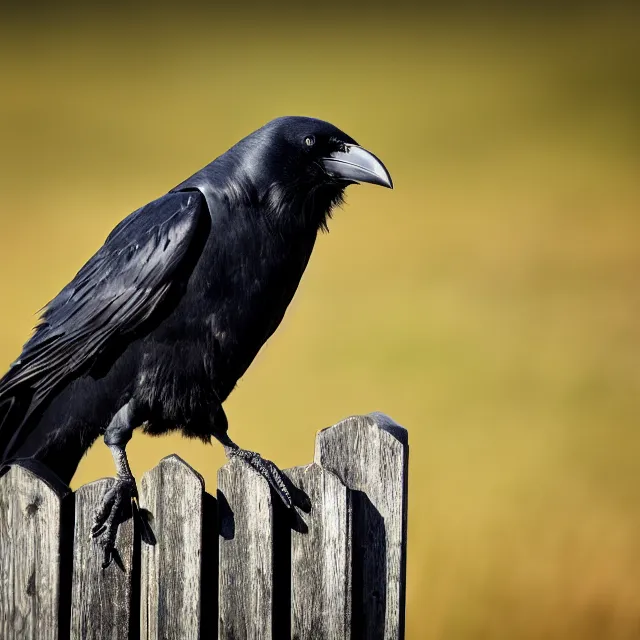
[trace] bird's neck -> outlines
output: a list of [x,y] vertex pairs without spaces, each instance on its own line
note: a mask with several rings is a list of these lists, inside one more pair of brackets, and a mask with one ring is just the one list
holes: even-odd
[[307,231],[315,234],[320,230],[327,230],[327,223],[332,211],[333,207],[342,201],[343,190],[338,190],[334,187],[298,184],[289,185],[276,182],[258,193],[260,207],[272,227],[281,231],[289,230],[294,232]]

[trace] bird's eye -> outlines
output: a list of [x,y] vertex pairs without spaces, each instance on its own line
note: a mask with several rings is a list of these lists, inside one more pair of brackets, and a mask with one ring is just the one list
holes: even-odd
[[313,146],[315,142],[315,138],[312,136],[307,136],[304,141],[305,145],[309,147]]

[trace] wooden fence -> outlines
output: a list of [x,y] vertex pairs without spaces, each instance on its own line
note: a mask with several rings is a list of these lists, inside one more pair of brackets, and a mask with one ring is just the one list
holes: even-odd
[[404,637],[408,442],[407,431],[382,414],[352,417],[317,434],[314,463],[286,470],[286,474],[310,504],[310,512],[286,510],[265,480],[239,459],[232,460],[219,470],[217,498],[206,493],[201,476],[175,455],[167,457],[140,479],[139,501],[157,541],[152,545],[141,542],[136,519],[130,519],[120,527],[117,543],[119,560],[103,571],[99,550],[90,537],[92,514],[110,480],[106,478],[83,486],[74,493],[19,466],[13,466],[0,479],[0,636],[1,640],[127,639],[164,640],[221,639],[303,639],[320,640],[365,639],[396,640]]

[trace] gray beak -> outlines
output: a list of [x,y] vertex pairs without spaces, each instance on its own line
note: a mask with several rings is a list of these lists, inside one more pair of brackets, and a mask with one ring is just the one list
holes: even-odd
[[321,164],[329,175],[338,179],[357,183],[362,182],[374,184],[393,189],[393,183],[389,173],[381,161],[374,155],[360,146],[350,144],[346,144],[344,151],[338,151],[331,153],[329,157],[321,158]]

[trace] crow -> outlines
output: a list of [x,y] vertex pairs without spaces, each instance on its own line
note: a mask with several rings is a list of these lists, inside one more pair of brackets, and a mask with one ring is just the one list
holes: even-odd
[[291,508],[292,497],[277,466],[257,453],[240,448],[230,438],[223,403],[281,321],[306,268],[319,232],[326,229],[334,207],[342,202],[346,186],[363,182],[393,188],[391,177],[381,161],[332,124],[313,118],[292,116],[275,119],[241,140],[218,158],[161,197],[136,210],[117,225],[100,248],[43,311],[40,322],[18,358],[0,381],[0,461],[5,466],[18,460],[39,465],[68,484],[85,452],[101,434],[113,455],[117,476],[96,510],[93,534],[103,547],[105,567],[113,557],[118,525],[138,491],[124,450],[136,427],[154,436],[175,430],[210,443],[212,435],[222,444],[228,457],[240,457],[266,478],[285,504]]

